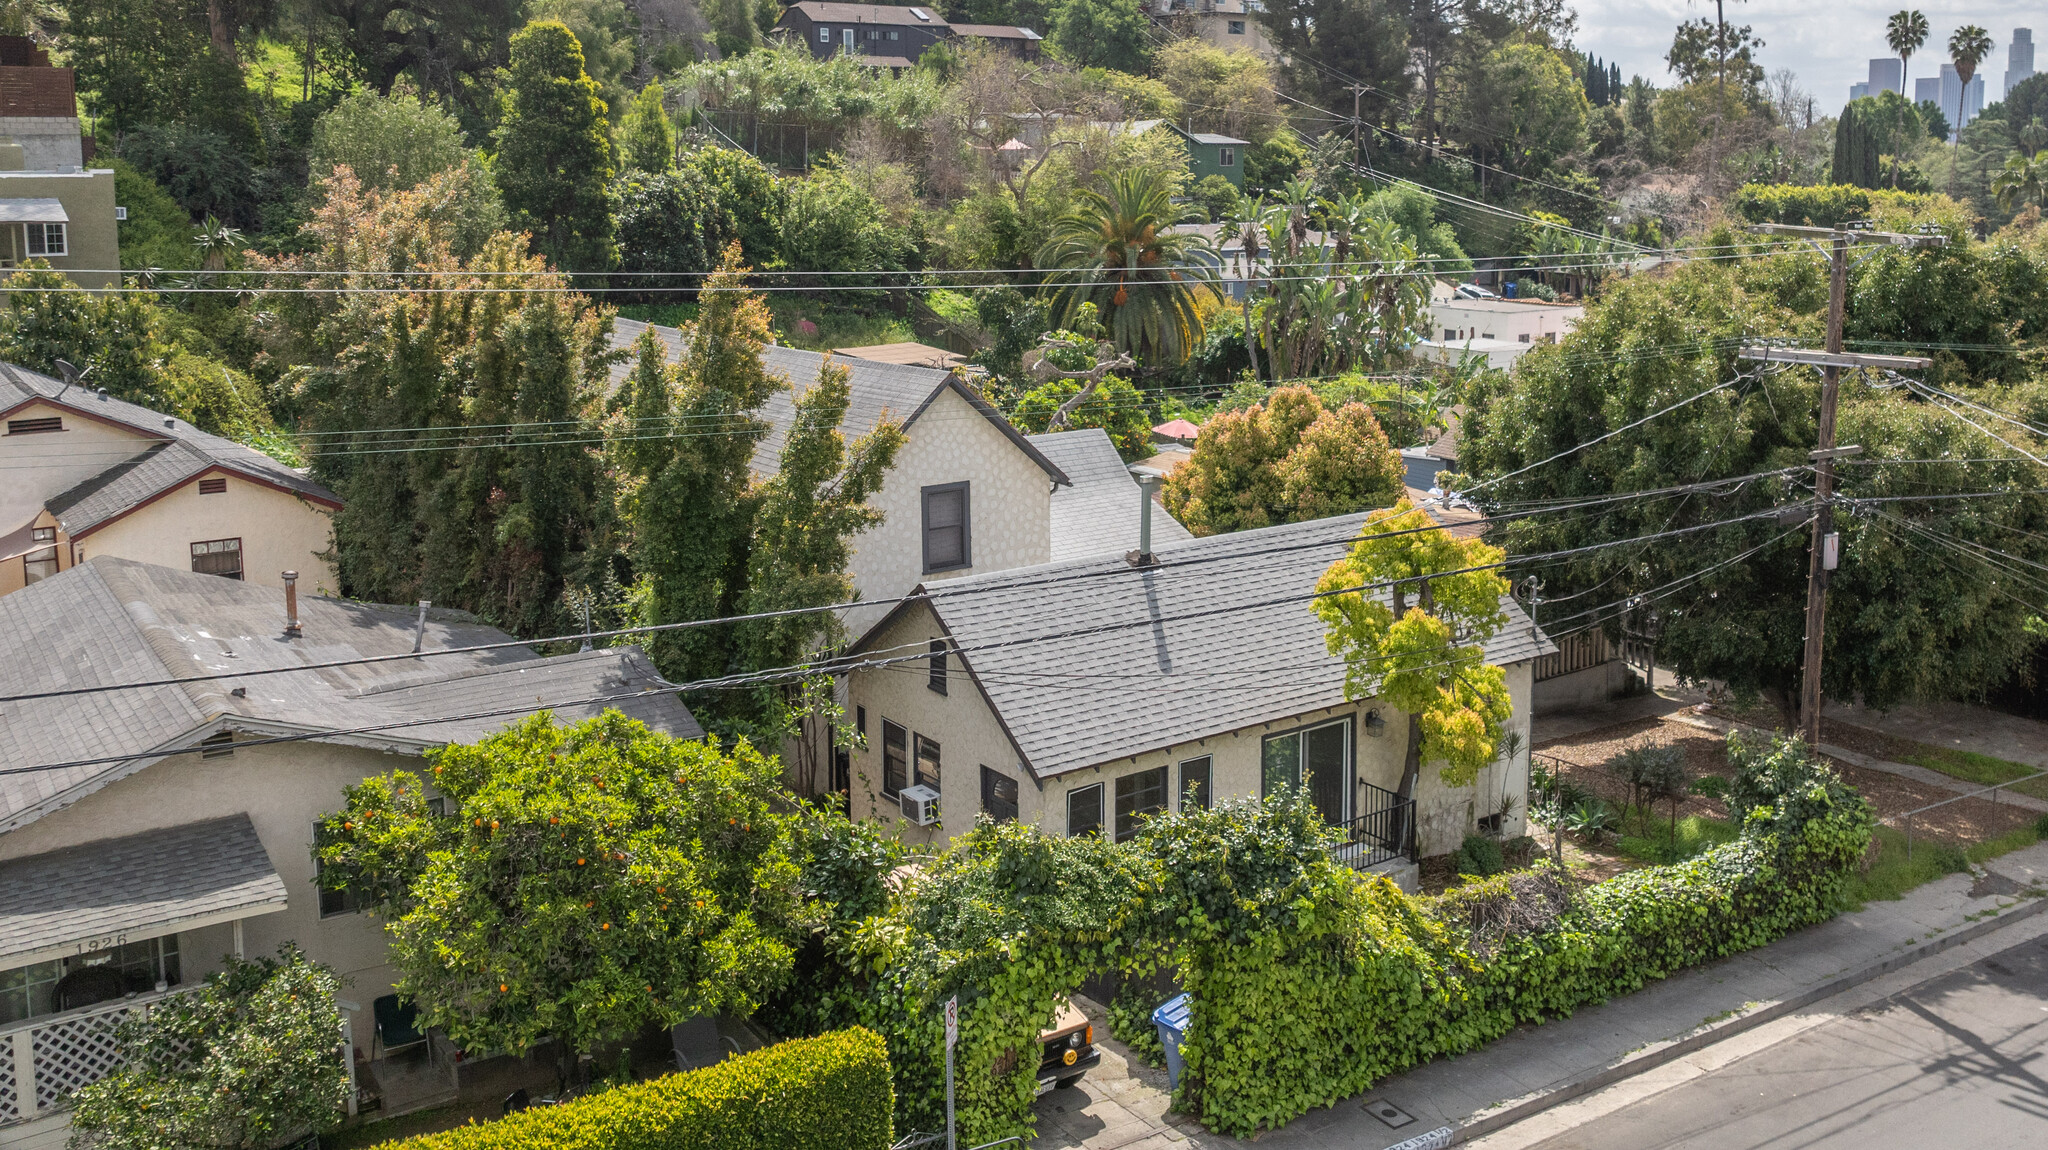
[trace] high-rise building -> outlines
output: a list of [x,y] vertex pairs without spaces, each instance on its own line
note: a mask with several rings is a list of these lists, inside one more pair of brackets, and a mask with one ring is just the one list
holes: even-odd
[[1864,98],[1870,94],[1870,85],[1866,82],[1859,82],[1852,85],[1848,96],[1851,101]]
[[[1973,76],[1966,90],[1953,64],[1943,63],[1937,81],[1936,98],[1945,117],[1949,120],[1952,137],[1977,116],[1983,108],[1985,87],[1982,75]],[[1927,80],[1916,82],[1916,95],[1926,99]]]
[[1915,80],[1914,103],[1933,102],[1940,105],[1942,97],[1942,80],[1938,77],[1923,77]]
[[1903,63],[1898,57],[1884,57],[1869,60],[1865,95],[1874,95],[1881,91],[1889,90],[1903,95]]
[[2008,66],[2004,76],[2003,94],[2008,96],[2018,84],[2035,74],[2034,59],[2034,46],[2031,39],[2031,30],[2027,28],[2014,28],[2008,52]]

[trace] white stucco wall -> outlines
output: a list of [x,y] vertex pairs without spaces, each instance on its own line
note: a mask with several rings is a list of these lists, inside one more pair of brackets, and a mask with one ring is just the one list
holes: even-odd
[[[984,698],[954,660],[946,696],[929,689],[928,666],[923,661],[853,672],[848,685],[849,714],[866,708],[866,746],[852,755],[853,814],[857,818],[877,818],[892,825],[904,842],[936,845],[971,828],[981,805],[979,768],[986,765],[1019,781],[1019,819],[1051,833],[1065,833],[1067,793],[1074,788],[1105,783],[1105,824],[1113,818],[1116,778],[1165,765],[1174,806],[1180,802],[1180,762],[1209,755],[1215,798],[1258,796],[1262,789],[1261,754],[1265,736],[1346,717],[1351,720],[1355,795],[1360,782],[1397,792],[1406,751],[1407,715],[1372,700],[1313,711],[1202,739],[1194,739],[1039,781],[1020,765],[1015,748]],[[1437,764],[1424,763],[1418,790],[1418,847],[1424,857],[1454,851],[1479,818],[1496,812],[1503,791],[1516,797],[1515,810],[1503,825],[1506,836],[1525,833],[1531,666],[1525,662],[1505,669],[1514,708],[1508,728],[1520,734],[1522,747],[1512,767],[1504,762],[1483,770],[1473,786],[1452,788],[1443,783]],[[942,750],[941,822],[923,829],[902,819],[897,806],[881,798],[883,759],[881,724],[886,719],[939,742]],[[920,606],[875,637],[875,646],[916,648],[940,636],[934,617]],[[1365,718],[1376,709],[1387,722],[1383,735],[1370,736]]]
[[331,548],[332,513],[293,494],[242,478],[229,471],[208,472],[209,477],[227,477],[225,492],[200,495],[197,476],[174,491],[78,539],[82,558],[106,555],[190,571],[192,542],[240,537],[245,581],[281,588],[283,570],[297,570],[301,593],[338,593],[338,579],[331,563],[320,555]]
[[[951,389],[947,390],[911,425],[894,464],[870,505],[884,514],[883,523],[856,538],[850,567],[859,596],[877,605],[847,612],[848,631],[857,637],[887,614],[888,603],[925,581],[1045,563],[1051,559],[1051,477],[998,428]],[[928,574],[923,569],[921,492],[924,487],[968,481],[970,567]]]
[[[0,467],[7,480],[0,484],[0,534],[14,529],[39,513],[49,499],[139,453],[154,441],[127,427],[101,422],[47,403],[33,401],[7,416],[8,421],[55,417],[63,419],[64,431],[4,435],[5,422],[0,422]],[[90,389],[75,390],[74,394],[82,402],[90,402]]]
[[[342,996],[367,1008],[371,1000],[389,992],[397,973],[389,966],[381,920],[360,912],[320,918],[311,849],[313,823],[342,805],[344,786],[396,769],[420,770],[419,758],[342,746],[310,742],[243,749],[229,757],[208,759],[186,754],[160,762],[23,827],[0,836],[0,861],[116,837],[246,812],[287,890],[287,909],[244,920],[245,951],[252,956],[273,953],[284,940],[297,941],[311,958],[330,965],[350,981]],[[186,932],[179,937],[183,974],[188,984],[217,966],[231,939],[231,927],[221,926]]]

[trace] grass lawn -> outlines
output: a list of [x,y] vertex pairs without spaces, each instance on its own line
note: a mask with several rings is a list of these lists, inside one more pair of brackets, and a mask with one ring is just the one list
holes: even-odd
[[1679,818],[1675,827],[1666,819],[1634,813],[1628,818],[1619,842],[1619,850],[1625,855],[1651,865],[1671,863],[1690,858],[1737,838],[1740,830],[1730,821],[1695,815]]
[[[1917,751],[1904,757],[1902,761],[1936,771],[1954,778],[1986,785],[1996,784],[2038,773],[2041,769],[1975,752],[1915,743]],[[2017,785],[2010,789],[2036,797],[2048,798],[2048,776]]]
[[1879,825],[1873,834],[1878,846],[1868,871],[1851,876],[1846,896],[1854,910],[1871,900],[1896,900],[1918,886],[1952,873],[1965,872],[1971,863],[1981,863],[2048,838],[2048,815],[2031,824],[1964,848],[1917,836],[1913,843],[1910,859],[1907,855],[1907,840],[1903,830]]

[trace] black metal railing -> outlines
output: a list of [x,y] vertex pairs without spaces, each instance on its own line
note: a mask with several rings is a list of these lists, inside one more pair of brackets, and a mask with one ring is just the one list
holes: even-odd
[[1360,784],[1359,804],[1364,812],[1336,827],[1343,840],[1331,851],[1335,860],[1359,871],[1396,859],[1415,860],[1416,830],[1414,800],[1370,784]]

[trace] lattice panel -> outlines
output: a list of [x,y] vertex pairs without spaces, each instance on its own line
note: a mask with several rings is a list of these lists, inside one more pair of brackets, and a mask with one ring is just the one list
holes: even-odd
[[18,1091],[15,1075],[13,1047],[9,1038],[0,1038],[0,1125],[19,1120]]
[[121,1063],[114,1031],[127,1012],[113,1011],[107,1013],[69,1020],[38,1029],[34,1034],[33,1052],[36,1071],[36,1099],[39,1110],[57,1107],[73,1092],[104,1077]]

